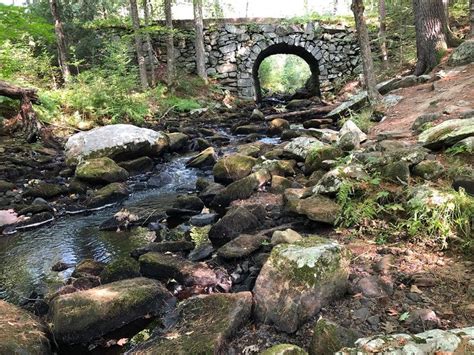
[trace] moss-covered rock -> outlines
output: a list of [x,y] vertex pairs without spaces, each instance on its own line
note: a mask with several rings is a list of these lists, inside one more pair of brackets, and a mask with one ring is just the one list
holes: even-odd
[[271,180],[271,176],[269,172],[265,170],[260,170],[246,177],[234,182],[229,185],[223,190],[217,194],[211,203],[211,206],[217,208],[227,207],[231,202],[236,200],[249,198],[252,194]]
[[226,341],[249,319],[252,306],[252,294],[248,291],[239,293],[227,294],[218,293],[193,297],[181,303],[178,308],[178,320],[176,326],[171,329],[169,334],[165,334],[161,337],[157,336],[130,350],[128,354],[174,354],[178,355],[197,354],[218,354],[225,353]]
[[270,160],[264,159],[266,160],[259,160],[252,170],[256,171],[264,169],[273,175],[288,176],[293,176],[296,174],[294,169],[296,165],[296,160]]
[[105,266],[100,274],[100,279],[102,284],[104,284],[127,279],[139,277],[140,276],[139,267],[139,263],[135,260],[129,257],[125,257],[114,260]]
[[50,183],[41,182],[26,189],[24,196],[27,197],[38,197],[48,199],[63,194],[67,191],[67,187],[56,184]]
[[403,183],[407,183],[410,177],[410,171],[408,163],[401,161],[390,163],[383,168],[383,175],[388,179],[394,182]]
[[291,188],[300,188],[303,186],[296,182],[281,176],[275,175],[273,175],[271,181],[271,192],[276,193],[283,193],[286,189]]
[[75,175],[80,179],[88,182],[97,183],[106,183],[119,182],[127,180],[130,174],[123,168],[117,165],[113,160],[109,158],[104,157],[84,161],[77,166]]
[[55,340],[61,343],[73,344],[91,341],[136,320],[148,315],[159,315],[175,302],[174,298],[162,284],[155,280],[144,278],[135,278],[111,283],[87,290],[59,296],[51,302],[49,316]]
[[285,207],[291,212],[307,216],[311,220],[331,224],[335,224],[336,220],[340,213],[341,207],[336,202],[331,199],[321,195],[314,195],[310,197],[301,199],[294,198],[292,199],[285,199]]
[[292,141],[285,145],[284,152],[294,159],[301,161],[305,161],[309,152],[317,148],[320,148],[324,146],[324,143],[315,138],[307,137],[299,137],[292,140]]
[[214,177],[215,181],[227,184],[241,179],[247,176],[251,173],[253,168],[257,161],[256,159],[251,157],[239,154],[234,154],[228,156],[221,159],[214,165],[213,172]]
[[295,345],[289,344],[279,344],[267,349],[260,353],[262,355],[305,355],[309,354],[306,351],[299,347]]
[[217,155],[214,149],[215,148],[209,147],[190,159],[186,164],[187,167],[203,168],[207,168],[213,166],[215,163],[217,159]]
[[279,231],[275,231],[272,236],[271,243],[272,245],[276,245],[284,243],[290,244],[298,242],[302,240],[303,238],[299,233],[291,229],[285,229],[287,230]]
[[314,149],[310,151],[305,160],[305,174],[309,175],[318,170],[327,168],[327,165],[324,164],[324,161],[337,159],[343,155],[342,151],[339,147],[333,146],[323,146]]
[[456,66],[468,64],[474,62],[474,40],[466,40],[453,51],[447,63],[452,66]]
[[141,173],[152,170],[154,166],[153,160],[149,157],[145,156],[144,157],[140,157],[135,159],[126,161],[119,163],[118,164],[118,165],[126,170],[131,174],[136,174]]
[[271,145],[263,143],[264,142],[255,142],[251,143],[245,144],[237,146],[237,152],[242,155],[248,156],[256,158],[260,156],[264,151],[266,151],[271,148]]
[[256,319],[264,323],[273,324],[280,330],[290,333],[296,332],[298,327],[318,312],[321,308],[337,297],[341,296],[345,293],[348,275],[348,267],[349,261],[343,248],[336,242],[318,237],[311,237],[293,244],[280,244],[274,247],[269,258],[263,267],[256,281],[254,292],[255,307],[254,312]]
[[259,249],[268,238],[264,235],[254,235],[242,234],[225,244],[217,250],[217,255],[224,259],[236,259],[248,256]]
[[119,201],[128,197],[129,193],[127,186],[123,183],[111,183],[100,189],[96,191],[86,200],[86,204],[89,208],[93,208],[102,206],[106,204],[113,203]]
[[453,145],[459,141],[471,136],[474,136],[474,118],[470,118],[466,119],[454,119],[445,121],[434,127],[428,129],[421,133],[418,138],[418,142],[424,146],[431,149],[438,149],[444,147],[448,147]]
[[320,318],[315,326],[309,349],[309,355],[331,355],[344,347],[353,347],[355,342],[361,335],[350,329],[345,328],[327,320]]
[[15,185],[14,184],[7,181],[3,180],[0,179],[0,193],[9,191],[14,189],[15,187]]
[[0,300],[0,354],[39,354],[43,355],[52,354],[47,334],[47,328],[35,317],[31,314],[15,306],[4,301]]
[[104,267],[104,263],[96,261],[92,259],[84,259],[77,265],[73,273],[72,274],[73,277],[81,277],[91,275],[95,276],[99,276],[102,271],[103,271]]
[[444,171],[444,166],[436,160],[427,160],[421,162],[412,168],[413,175],[421,177],[426,180],[433,180],[441,176]]
[[173,203],[172,207],[165,212],[170,216],[195,215],[200,213],[204,207],[204,203],[199,197],[191,195],[179,195]]

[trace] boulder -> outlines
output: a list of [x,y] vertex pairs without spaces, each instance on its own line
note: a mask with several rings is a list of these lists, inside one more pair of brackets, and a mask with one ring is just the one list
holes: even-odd
[[154,162],[153,161],[150,157],[145,156],[134,159],[118,163],[118,165],[126,170],[131,174],[136,174],[141,173],[152,170],[154,166]]
[[363,166],[356,164],[351,164],[346,166],[341,166],[331,170],[323,175],[321,178],[313,188],[312,190],[313,194],[335,195],[340,189],[344,181],[344,180],[361,181],[366,181],[370,179],[370,175],[364,170]]
[[442,175],[444,171],[444,166],[436,160],[425,160],[416,165],[412,168],[413,175],[421,177],[426,180],[432,180],[436,179]]
[[299,347],[295,345],[289,344],[278,344],[261,352],[260,354],[263,355],[305,355],[309,354],[306,351]]
[[201,168],[205,168],[212,167],[215,163],[217,159],[217,155],[214,149],[215,148],[209,147],[190,159],[186,164],[187,167]]
[[445,121],[438,125],[422,132],[418,138],[418,142],[429,149],[437,149],[451,146],[460,141],[468,137],[474,136],[474,118],[469,118],[465,119],[454,119]]
[[65,147],[66,163],[69,165],[76,165],[82,161],[88,159],[102,157],[108,157],[117,160],[121,160],[134,158],[145,155],[156,156],[160,155],[164,149],[168,147],[168,139],[165,134],[150,129],[142,128],[127,124],[115,124],[96,128],[92,130],[75,134],[68,139]]
[[112,183],[94,192],[86,201],[86,206],[89,208],[94,208],[102,206],[108,204],[117,202],[124,199],[128,197],[129,193],[127,186],[123,183]]
[[111,283],[87,290],[58,296],[50,304],[49,318],[52,325],[52,330],[55,340],[61,343],[74,344],[87,342],[100,337],[129,323],[149,315],[158,315],[164,312],[166,308],[175,303],[174,298],[162,284],[155,280],[144,278],[135,278]]
[[271,135],[279,135],[285,130],[290,128],[290,125],[288,121],[284,119],[278,118],[272,120],[269,124],[268,129],[268,133]]
[[323,307],[336,298],[340,297],[346,292],[349,260],[341,246],[336,242],[318,237],[310,237],[293,244],[280,244],[274,247],[269,258],[264,265],[258,277],[253,291],[255,304],[254,313],[257,320],[269,324],[273,324],[277,329],[289,333],[295,332],[299,326],[317,313]]
[[256,164],[257,160],[249,156],[242,155],[238,154],[234,154],[225,157],[221,159],[215,164],[213,168],[213,172],[214,178],[216,182],[225,183],[225,184],[233,182],[243,178],[249,175],[252,171],[253,166]]
[[111,282],[135,278],[140,276],[140,267],[137,261],[129,257],[123,257],[115,260],[106,265],[100,274],[100,281],[103,285]]
[[359,354],[369,354],[382,353],[387,355],[408,354],[469,354],[474,352],[474,327],[463,328],[448,330],[435,329],[412,335],[408,334],[393,334],[389,335],[385,334],[358,339],[355,343],[355,347],[341,349],[334,355]]
[[189,136],[183,133],[177,132],[173,133],[168,133],[167,135],[169,139],[169,151],[173,152],[177,152],[182,150],[187,147],[186,146],[189,140]]
[[3,180],[0,179],[0,193],[6,192],[14,189],[15,187],[15,185],[14,184],[7,181]]
[[204,204],[200,198],[196,196],[188,195],[179,195],[173,203],[172,207],[166,210],[167,215],[172,216],[184,216],[195,215],[200,214],[203,208],[204,208]]
[[455,190],[458,191],[462,188],[463,189],[469,194],[473,196],[474,196],[474,176],[464,175],[466,176],[457,176],[455,177],[452,185]]
[[346,328],[324,319],[320,318],[317,322],[313,332],[313,336],[310,343],[309,352],[310,355],[331,355],[344,347],[353,347],[355,342],[361,335],[350,329]]
[[353,133],[355,139],[358,139],[359,143],[361,143],[367,140],[367,135],[350,119],[344,123],[339,132],[339,139],[340,139],[346,134],[350,132]]
[[217,183],[211,182],[211,183],[200,192],[199,191],[198,197],[204,202],[206,206],[209,206],[217,195],[223,192],[226,188],[222,185]]
[[23,195],[25,197],[38,197],[47,199],[52,198],[65,193],[67,191],[67,187],[56,184],[50,183],[40,182],[32,186],[28,187]]
[[99,276],[103,270],[105,265],[101,262],[96,261],[92,259],[84,259],[77,265],[73,273],[72,272],[72,277],[78,278],[79,277],[89,276],[90,275],[95,276]]
[[271,240],[271,244],[275,246],[276,245],[284,243],[289,244],[295,243],[302,240],[303,238],[299,233],[291,229],[287,229],[283,231],[275,231],[272,236]]
[[266,170],[273,175],[288,176],[295,176],[295,171],[294,169],[296,165],[296,161],[292,160],[269,160],[262,158],[265,160],[259,160],[252,170],[254,171],[258,171],[263,169]]
[[454,66],[458,66],[468,64],[474,62],[474,39],[470,39],[465,41],[452,52],[450,57],[448,61],[448,65]]
[[139,257],[140,271],[142,275],[162,281],[167,282],[172,279],[187,287],[194,286],[198,286],[204,288],[209,287],[222,286],[225,290],[227,281],[225,276],[208,267],[205,263],[195,263],[181,257],[172,255],[155,252],[149,252]]
[[325,116],[328,118],[339,118],[345,115],[351,110],[353,111],[356,110],[366,103],[368,96],[366,91],[363,91],[353,96],[348,100],[342,103]]
[[262,155],[263,152],[266,151],[272,147],[271,145],[266,144],[262,142],[252,142],[254,143],[250,143],[237,146],[237,153],[241,154],[242,155],[248,156],[256,158]]
[[345,152],[349,152],[353,150],[357,150],[360,148],[360,144],[359,135],[353,132],[347,132],[341,136],[338,142],[338,145],[341,150]]
[[303,186],[296,182],[281,176],[275,175],[273,175],[271,181],[271,192],[276,193],[283,193],[286,189],[291,188],[300,188]]
[[253,109],[252,113],[250,117],[251,120],[255,120],[262,121],[265,119],[265,115],[258,109]]
[[83,161],[77,166],[75,176],[84,181],[94,183],[104,183],[121,182],[127,180],[130,174],[123,168],[117,165],[112,159],[105,157],[101,158],[97,158]]
[[285,204],[286,208],[291,212],[298,214],[304,215],[313,221],[326,223],[334,225],[341,211],[341,207],[333,200],[321,195],[314,195],[308,198],[300,199],[296,198],[286,199]]
[[401,183],[407,183],[410,177],[410,173],[409,164],[403,161],[399,161],[397,162],[389,163],[384,167],[383,171],[383,175],[388,179],[394,182]]
[[226,187],[222,191],[217,193],[211,203],[211,207],[218,208],[227,207],[233,201],[248,198],[261,187],[268,183],[271,179],[271,174],[266,170],[260,170],[244,178],[239,180],[232,183]]
[[412,125],[411,129],[417,132],[421,133],[424,129],[426,124],[435,121],[441,117],[442,116],[442,112],[436,112],[432,113],[429,113],[423,114],[417,117]]
[[0,354],[42,354],[40,355],[52,354],[51,348],[49,343],[47,327],[43,324],[33,315],[26,311],[4,301],[0,299]]
[[286,106],[286,109],[291,110],[296,110],[300,109],[305,108],[311,105],[312,102],[310,100],[306,99],[293,99],[295,100],[291,100]]
[[239,234],[253,231],[260,228],[264,221],[266,214],[266,212],[263,206],[257,206],[253,207],[238,207],[230,211],[215,224],[214,224],[209,232],[209,238],[213,245],[219,247],[225,244],[239,235]]
[[325,126],[332,125],[333,121],[332,119],[324,118],[319,118],[317,119],[311,119],[303,122],[303,126],[305,129],[316,128],[320,128],[321,126]]
[[230,338],[250,317],[252,305],[252,295],[249,291],[229,294],[217,293],[192,297],[182,302],[177,309],[178,319],[176,325],[170,329],[168,334],[161,336],[154,336],[147,341],[130,350],[128,354],[134,355],[145,354],[222,354],[226,352],[226,343]]
[[257,133],[263,133],[265,132],[265,128],[263,126],[251,124],[247,124],[249,125],[245,125],[239,126],[232,130],[235,135],[247,135]]
[[292,141],[285,145],[284,150],[285,153],[289,154],[296,159],[300,161],[305,161],[306,158],[310,151],[314,150],[316,148],[324,147],[324,143],[315,138],[307,137],[299,137],[292,140]]
[[305,160],[305,174],[309,175],[318,170],[327,168],[327,166],[324,162],[328,160],[333,160],[337,159],[343,155],[343,151],[339,147],[333,146],[325,146],[319,147],[314,149],[310,151]]
[[217,250],[217,255],[224,259],[236,259],[248,256],[259,249],[265,241],[269,239],[264,235],[254,235],[242,234],[225,244]]

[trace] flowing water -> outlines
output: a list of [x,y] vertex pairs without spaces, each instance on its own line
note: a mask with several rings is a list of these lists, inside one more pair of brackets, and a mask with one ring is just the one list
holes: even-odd
[[[114,258],[128,255],[130,251],[150,241],[147,233],[120,233],[99,231],[99,225],[119,210],[122,206],[114,206],[91,214],[69,215],[59,218],[52,224],[35,229],[0,238],[0,299],[5,299],[15,303],[20,302],[33,291],[45,293],[48,289],[53,290],[58,288],[70,274],[74,268],[58,273],[51,271],[51,267],[59,261],[73,265],[85,258],[92,258],[99,261],[107,262]],[[160,171],[155,171],[154,175],[165,174],[169,183],[163,187],[152,189],[146,189],[132,193],[123,206],[142,205],[157,209],[165,209],[169,206],[170,196],[174,196],[178,192],[194,190],[198,172],[194,169],[185,168],[186,157],[182,157],[160,166]]]

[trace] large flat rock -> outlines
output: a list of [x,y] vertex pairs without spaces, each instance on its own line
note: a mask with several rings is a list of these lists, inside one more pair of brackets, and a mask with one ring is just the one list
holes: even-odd
[[53,300],[50,306],[49,318],[52,325],[53,334],[57,342],[73,344],[87,342],[120,328],[131,322],[150,314],[157,315],[162,313],[175,303],[175,299],[165,287],[158,281],[140,277],[111,283],[87,290],[59,296]]
[[127,124],[118,124],[99,127],[89,131],[75,134],[68,139],[65,147],[66,163],[69,165],[76,165],[83,160],[92,158],[107,157],[117,160],[130,159],[146,155],[157,156],[169,145],[169,140],[167,136],[161,132],[156,131]]

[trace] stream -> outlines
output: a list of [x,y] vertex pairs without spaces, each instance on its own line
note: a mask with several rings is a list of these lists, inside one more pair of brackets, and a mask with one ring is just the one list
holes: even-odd
[[[0,298],[18,304],[34,291],[46,294],[48,290],[58,289],[73,271],[73,266],[86,257],[99,261],[106,262],[118,257],[127,256],[132,250],[149,242],[146,233],[126,232],[117,233],[98,230],[100,224],[117,212],[120,208],[139,204],[144,205],[151,204],[165,209],[170,206],[165,202],[177,193],[194,190],[198,174],[204,174],[195,169],[184,167],[188,157],[179,157],[169,162],[157,166],[151,177],[166,173],[166,179],[169,183],[159,188],[148,188],[144,186],[142,190],[135,190],[123,204],[115,205],[93,213],[86,214],[68,215],[58,218],[52,223],[36,229],[27,230],[16,234],[0,238]],[[51,267],[58,262],[63,262],[72,266],[63,272],[52,272]]]

